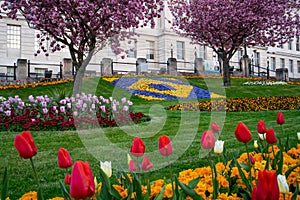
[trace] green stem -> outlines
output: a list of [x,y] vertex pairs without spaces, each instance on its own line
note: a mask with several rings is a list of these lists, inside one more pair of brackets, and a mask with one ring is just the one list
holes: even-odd
[[245,143],[247,154],[248,159],[248,163],[250,167],[249,177],[250,181],[251,190],[250,193],[252,190],[252,175],[251,164],[249,151],[247,143]]
[[31,157],[30,160],[34,174],[38,187],[38,200],[44,200],[43,193],[42,195],[42,190],[40,184],[40,183],[36,169],[32,159]]
[[172,188],[173,194],[173,198],[175,194],[175,187],[173,181],[173,174],[172,163],[170,163],[169,156],[165,156],[167,157],[167,161],[170,168],[170,177]]

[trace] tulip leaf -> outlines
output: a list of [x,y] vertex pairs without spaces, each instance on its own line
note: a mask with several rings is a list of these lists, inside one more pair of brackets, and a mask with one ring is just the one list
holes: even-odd
[[39,187],[38,190],[37,195],[37,199],[40,200],[44,200],[44,198],[41,187]]
[[298,183],[298,179],[296,179],[296,186],[295,191],[292,196],[291,199],[292,200],[297,200],[298,195],[299,191]]
[[66,199],[71,199],[69,194],[65,186],[60,179],[59,183],[62,193],[63,197]]
[[244,189],[241,187],[240,186],[239,191],[238,193],[242,196],[244,200],[251,200],[251,198],[249,192]]
[[294,166],[289,168],[285,173],[286,179],[287,179],[291,172],[296,168],[300,166],[300,164],[298,164]]
[[122,198],[118,191],[113,187],[111,187],[111,195],[117,199],[117,200]]
[[7,167],[5,167],[3,178],[2,184],[1,199],[5,200],[7,196],[6,197],[7,193],[8,183],[8,178]]
[[[282,174],[283,164],[283,154],[281,150],[276,154],[276,159],[277,157],[276,161],[276,163],[278,158],[279,162],[277,166],[278,166],[277,171],[277,175],[280,174]],[[274,161],[272,162],[275,162],[275,158]]]
[[198,177],[192,180],[188,183],[188,186],[194,189],[197,185],[200,180],[200,177]]
[[248,191],[252,191],[252,189],[248,179],[246,177],[243,171],[242,170],[242,169],[239,163],[235,160],[238,170],[240,175],[248,190]]
[[176,181],[181,188],[184,192],[184,193],[188,195],[194,200],[203,200],[203,198],[195,192],[195,190],[187,185],[184,185],[186,184],[180,182],[177,178],[178,177],[175,177]]
[[[179,197],[179,187],[177,182],[175,180],[175,183],[174,182],[172,181],[177,179],[177,177],[175,174],[173,178],[171,181],[173,193],[173,198],[171,199],[177,200]],[[173,185],[175,184],[175,186]]]
[[163,195],[165,190],[166,185],[164,185],[157,196],[156,196],[154,200],[162,200],[163,199]]
[[139,179],[136,174],[134,174],[133,183],[133,190],[135,193],[135,199],[143,199],[142,188],[141,183]]

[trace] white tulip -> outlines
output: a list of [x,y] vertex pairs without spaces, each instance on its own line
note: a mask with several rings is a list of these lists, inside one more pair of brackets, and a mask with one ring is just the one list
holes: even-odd
[[261,140],[265,140],[266,138],[266,133],[262,134],[257,133],[259,134],[258,135]]
[[258,146],[257,140],[254,140],[254,147],[255,149],[259,147]]
[[112,173],[111,161],[106,161],[104,162],[100,161],[100,166],[101,168],[105,173],[108,177],[109,178],[111,177]]
[[220,140],[217,140],[215,143],[214,149],[214,153],[217,154],[221,154],[223,151],[224,141]]
[[300,139],[300,132],[297,132],[297,135],[299,141]]
[[280,193],[284,193],[285,194],[289,192],[289,187],[287,183],[287,181],[285,175],[283,175],[279,174],[277,177],[279,189]]

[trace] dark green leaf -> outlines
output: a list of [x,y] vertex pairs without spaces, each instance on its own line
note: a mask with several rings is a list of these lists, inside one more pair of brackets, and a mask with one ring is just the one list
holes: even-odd
[[60,179],[59,183],[62,193],[63,197],[66,199],[71,199],[69,194],[65,186]]
[[238,168],[239,173],[248,190],[248,191],[252,191],[252,188],[250,184],[248,179],[246,177],[243,171],[242,170],[242,169],[239,163],[235,160],[236,164]]
[[298,179],[296,179],[296,186],[295,191],[292,196],[291,199],[292,200],[297,200],[298,195],[299,191],[298,183]]
[[163,196],[165,188],[166,185],[164,185],[161,190],[159,194],[156,196],[154,200],[162,200],[163,198]]
[[300,166],[300,164],[298,164],[294,166],[289,168],[285,173],[286,179],[287,179],[291,172],[296,168]]
[[195,200],[203,200],[203,198],[199,195],[196,193],[194,189],[189,187],[189,186],[182,183],[177,179],[177,177],[175,177],[176,179],[176,181],[181,188],[185,193],[186,194],[191,197]]
[[198,177],[192,180],[188,183],[188,186],[192,188],[195,188],[200,180],[200,177]]
[[7,168],[5,167],[3,178],[2,184],[1,199],[5,200],[7,196],[8,181],[8,177]]

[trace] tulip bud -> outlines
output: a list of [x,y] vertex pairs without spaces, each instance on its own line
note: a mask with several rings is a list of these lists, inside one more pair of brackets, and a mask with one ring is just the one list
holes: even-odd
[[235,135],[238,141],[241,142],[245,143],[249,142],[252,138],[252,135],[250,131],[246,125],[242,122],[239,122],[237,126],[235,131]]
[[258,144],[257,140],[254,140],[254,148],[257,149],[258,148]]
[[139,157],[143,156],[145,151],[145,146],[143,140],[138,137],[135,137],[131,147],[130,153],[134,156]]
[[218,133],[220,130],[220,128],[216,122],[212,122],[211,125],[211,129],[213,133]]
[[287,183],[287,181],[285,175],[283,175],[279,174],[277,177],[280,194],[281,193],[287,194],[289,191],[289,187]]
[[58,151],[58,164],[60,168],[68,168],[72,166],[72,160],[70,155],[66,149],[64,148],[60,148]]
[[281,125],[285,123],[285,121],[284,116],[282,112],[278,112],[276,118],[276,120],[277,124]]
[[134,160],[130,160],[129,165],[129,170],[130,172],[135,171],[136,171],[136,166]]
[[104,171],[108,178],[110,178],[112,174],[112,172],[111,161],[106,161],[104,162],[100,161],[100,166],[103,171]]
[[16,148],[20,156],[21,157],[25,159],[31,158],[37,154],[37,148],[32,137],[31,133],[27,131],[25,131],[21,133],[16,135],[14,141],[14,145]]
[[214,148],[215,144],[215,138],[211,131],[209,130],[208,130],[204,132],[202,136],[201,143],[203,149],[210,149]]
[[95,192],[95,188],[94,179],[90,166],[88,162],[78,161],[76,161],[73,167],[71,176],[70,191],[70,195],[72,198],[79,199],[84,199],[89,198],[93,196]]
[[149,161],[149,157],[147,156],[146,155],[143,159],[141,166],[141,169],[145,171],[146,171],[152,168],[153,166],[153,164]]
[[65,177],[64,181],[66,185],[70,185],[71,181],[71,175],[70,174],[66,174]]
[[251,154],[249,155],[250,159],[250,162],[253,166],[255,163],[255,159],[254,158]]
[[158,147],[159,145],[159,150],[160,154],[164,156],[168,156],[172,154],[172,145],[169,137],[165,135],[159,137],[159,142]]
[[259,120],[261,121],[258,121],[257,128],[257,130],[259,134],[263,134],[266,133],[267,129],[266,128],[265,122],[263,120]]
[[220,140],[217,140],[215,143],[214,149],[214,153],[216,154],[220,154],[224,152],[223,151],[224,141]]
[[297,132],[297,135],[299,141],[300,139],[300,132]]
[[274,132],[274,130],[275,129],[271,128],[267,130],[266,136],[266,140],[269,144],[273,144],[277,142],[276,136]]

